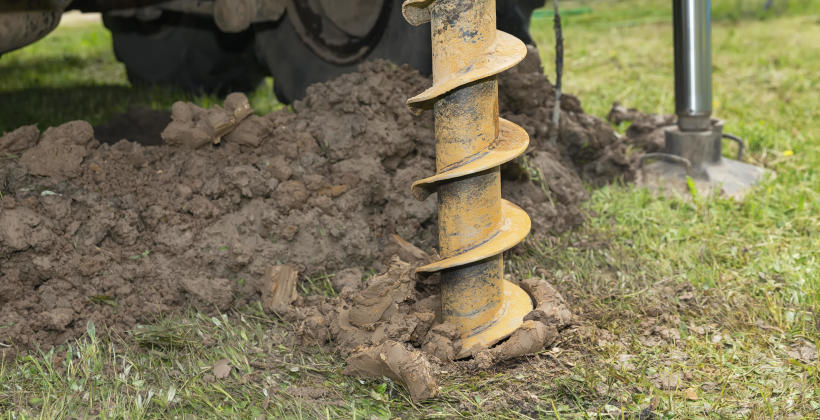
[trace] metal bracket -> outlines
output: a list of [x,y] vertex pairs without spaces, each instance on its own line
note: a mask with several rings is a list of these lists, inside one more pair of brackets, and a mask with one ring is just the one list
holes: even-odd
[[691,162],[687,159],[680,156],[675,155],[666,153],[647,153],[642,156],[639,161],[639,167],[643,167],[646,161],[653,159],[657,159],[680,165],[684,167],[686,171],[687,175],[692,176],[692,166]]
[[738,151],[737,155],[736,160],[741,161],[744,152],[745,146],[744,140],[741,138],[732,134],[724,133],[723,132],[722,137],[733,141],[738,144]]

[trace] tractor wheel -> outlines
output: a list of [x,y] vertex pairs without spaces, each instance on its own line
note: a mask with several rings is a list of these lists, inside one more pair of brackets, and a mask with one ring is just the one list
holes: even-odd
[[496,4],[497,10],[497,24],[499,29],[515,36],[522,40],[526,44],[536,46],[535,42],[530,34],[529,30],[531,18],[534,10],[545,6],[545,0],[498,0]]
[[265,75],[255,56],[253,34],[250,30],[236,34],[229,34],[219,31],[212,19],[170,12],[165,12],[156,20],[143,21],[133,17],[123,17],[105,13],[104,24],[112,33],[114,51],[117,59],[125,65],[129,80],[136,85],[160,85],[173,86],[189,92],[224,94],[233,91],[250,91],[257,87]]
[[[387,59],[400,64],[407,64],[429,75],[431,70],[431,43],[428,26],[413,27],[404,20],[401,11],[401,0],[318,0],[322,7],[333,9],[333,19],[324,15],[322,10],[317,10],[316,2],[289,1],[288,13],[276,23],[255,24],[257,55],[273,77],[275,94],[283,103],[289,103],[304,96],[306,88],[311,84],[328,80],[344,73],[353,72],[362,61],[376,59]],[[369,10],[364,16],[345,12],[346,6],[353,10]]]

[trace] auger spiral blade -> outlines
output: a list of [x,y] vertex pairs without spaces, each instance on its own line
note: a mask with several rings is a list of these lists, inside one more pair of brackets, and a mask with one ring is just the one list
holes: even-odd
[[434,192],[438,194],[439,242],[441,260],[419,268],[420,273],[441,272],[442,321],[455,325],[462,335],[462,350],[458,357],[469,356],[504,339],[517,329],[533,306],[530,297],[516,285],[503,279],[503,253],[524,239],[530,231],[530,219],[521,208],[501,198],[500,165],[524,153],[529,142],[527,133],[515,124],[499,118],[497,75],[519,63],[526,56],[526,47],[519,39],[496,29],[495,0],[407,0],[403,5],[404,16],[412,25],[431,24],[433,68],[433,86],[407,101],[409,106],[434,111],[437,174],[413,183],[412,191],[419,200]]

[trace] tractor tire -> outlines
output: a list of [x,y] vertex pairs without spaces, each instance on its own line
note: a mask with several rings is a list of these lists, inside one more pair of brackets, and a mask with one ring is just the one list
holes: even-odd
[[254,33],[250,30],[235,34],[223,33],[217,28],[212,19],[170,12],[166,12],[156,20],[142,21],[134,17],[122,17],[106,13],[103,17],[104,24],[112,33],[114,53],[117,59],[125,65],[129,81],[135,85],[154,85],[173,86],[188,92],[224,94],[234,91],[250,91],[256,88],[265,76],[264,68],[258,63],[254,50]]
[[384,29],[365,56],[355,62],[347,64],[336,64],[329,62],[318,55],[303,42],[289,18],[285,16],[276,23],[256,24],[256,45],[259,61],[266,65],[273,78],[274,92],[281,102],[288,103],[303,97],[308,86],[315,83],[325,81],[343,74],[356,71],[358,64],[364,60],[387,59],[399,64],[408,64],[428,76],[431,71],[431,43],[429,25],[413,27],[406,22],[401,13],[401,0],[385,0],[393,3],[386,17]]
[[[389,13],[384,31],[370,47],[369,53],[354,63],[346,64],[334,64],[316,54],[309,46],[304,43],[290,19],[286,16],[275,23],[256,24],[256,45],[259,61],[266,65],[274,80],[274,92],[281,102],[289,103],[304,96],[306,88],[311,84],[328,80],[341,74],[355,71],[359,62],[379,58],[388,59],[399,64],[408,64],[425,75],[431,74],[431,45],[429,25],[413,27],[406,22],[401,13],[401,0],[385,0],[393,3]],[[529,24],[533,10],[544,6],[546,0],[498,0],[497,6],[498,24],[499,29],[516,36],[527,44],[536,45],[529,33]]]
[[546,0],[497,0],[497,27],[501,30],[517,37],[526,44],[536,46],[536,44],[529,31],[530,21],[534,10],[543,7],[545,4]]

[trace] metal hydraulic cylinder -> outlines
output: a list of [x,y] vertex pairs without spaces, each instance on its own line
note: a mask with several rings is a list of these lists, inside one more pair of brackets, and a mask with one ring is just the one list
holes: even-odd
[[[675,99],[677,125],[665,132],[665,153],[651,155],[666,159],[643,167],[649,178],[665,179],[686,186],[686,177],[690,176],[705,190],[719,189],[728,196],[740,197],[766,173],[765,169],[741,162],[743,147],[742,139],[723,133],[723,121],[712,118],[711,24],[711,0],[673,0]],[[739,143],[738,160],[723,158],[722,153],[722,141],[726,137]]]
[[674,0],[673,5],[674,39],[675,106],[679,127],[685,131],[702,131],[710,129],[710,119],[712,111],[711,45],[710,0]]
[[419,268],[420,273],[441,272],[441,310],[443,321],[454,325],[462,335],[462,349],[458,357],[469,356],[507,337],[521,325],[523,318],[532,308],[531,298],[518,286],[504,279],[503,252],[524,239],[530,230],[530,219],[522,209],[501,198],[500,165],[522,154],[529,143],[528,135],[521,127],[499,118],[497,74],[515,65],[526,56],[526,48],[520,40],[496,29],[495,0],[407,0],[403,6],[404,15],[412,25],[431,22],[433,86],[408,101],[408,105],[422,109],[432,109],[435,116],[436,174],[413,183],[412,191],[417,198],[423,199],[433,192],[438,194],[439,244],[441,260]]

